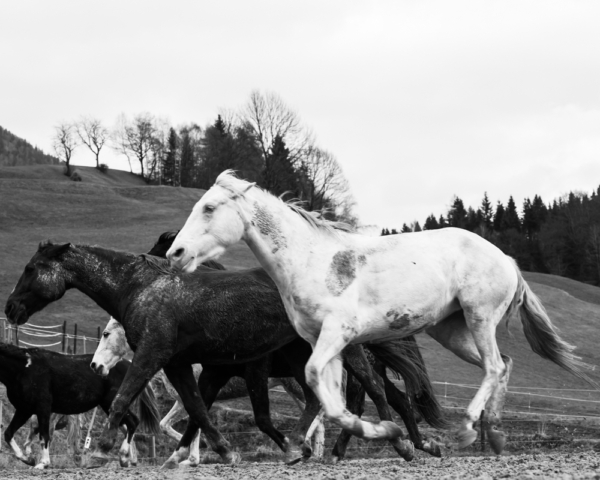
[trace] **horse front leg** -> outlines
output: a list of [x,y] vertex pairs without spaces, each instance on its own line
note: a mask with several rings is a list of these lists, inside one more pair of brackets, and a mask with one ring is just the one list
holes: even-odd
[[159,345],[139,345],[132,362],[111,405],[107,423],[98,442],[99,450],[93,453],[92,457],[93,463],[89,467],[99,466],[108,462],[109,458],[108,454],[114,446],[118,433],[118,428],[129,409],[133,401],[142,391],[155,374],[162,368],[168,355],[163,347]]
[[38,469],[46,469],[50,464],[49,447],[50,449],[50,414],[49,407],[45,411],[37,412],[40,441],[42,452],[42,456],[40,462],[33,468]]
[[208,410],[205,404],[199,388],[194,377],[192,367],[189,365],[184,367],[165,367],[164,370],[167,377],[180,396],[184,406],[190,418],[188,422],[188,428],[181,439],[177,448],[178,451],[182,449],[188,450],[197,432],[198,427],[202,429],[213,451],[220,455],[224,463],[230,464],[238,462],[240,459],[239,454],[231,451],[230,444],[214,426],[208,416]]
[[270,368],[270,359],[268,355],[258,360],[247,364],[245,370],[245,381],[251,403],[256,424],[259,429],[273,440],[283,452],[287,452],[289,443],[288,439],[280,432],[273,425],[270,414],[270,405],[268,388]]
[[29,457],[24,455],[14,438],[15,433],[28,421],[32,414],[17,410],[14,415],[5,431],[4,436],[5,440],[9,445],[17,458],[28,465],[33,466],[35,465],[35,459]]
[[392,422],[386,421],[375,424],[361,420],[358,416],[351,413],[345,408],[341,390],[342,370],[342,362],[340,354],[353,338],[348,333],[349,327],[335,318],[330,318],[324,322],[313,352],[306,366],[306,381],[316,394],[324,407],[326,416],[335,423],[359,438],[390,440],[403,436],[400,428]]

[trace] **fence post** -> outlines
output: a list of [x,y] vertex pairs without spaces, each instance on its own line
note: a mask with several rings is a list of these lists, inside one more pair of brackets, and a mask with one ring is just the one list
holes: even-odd
[[[0,438],[2,434],[3,424],[3,402],[4,401],[0,400]],[[1,450],[1,443],[3,442],[0,442],[0,452]]]
[[97,326],[97,336],[98,342],[100,341],[101,337],[101,330],[100,326]]
[[83,353],[85,356],[86,352],[86,338],[84,334],[83,339]]
[[156,450],[155,437],[153,434],[151,438],[150,452],[150,456],[152,460],[152,461],[153,466],[156,462]]
[[62,352],[63,354],[66,353],[67,343],[67,323],[65,320],[63,323],[63,329],[62,348]]
[[73,354],[76,355],[77,353],[77,323],[75,323],[74,326],[74,335],[73,350]]
[[18,329],[18,325],[16,325],[15,328],[15,344],[18,348],[19,346]]

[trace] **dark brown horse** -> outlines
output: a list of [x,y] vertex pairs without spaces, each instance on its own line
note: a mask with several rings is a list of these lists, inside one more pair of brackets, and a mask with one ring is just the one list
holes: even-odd
[[[190,422],[178,448],[187,448],[197,428],[202,428],[212,448],[229,464],[237,458],[228,443],[208,419],[207,410],[193,376],[191,365],[195,363],[206,365],[248,363],[278,349],[298,337],[287,319],[278,291],[262,268],[231,272],[201,267],[197,275],[174,274],[165,261],[146,255],[141,256],[90,246],[45,243],[41,245],[26,267],[7,303],[5,311],[10,322],[22,324],[34,313],[62,297],[67,289],[76,288],[89,296],[124,326],[129,344],[136,351],[132,364],[112,406],[108,424],[99,443],[102,452],[108,452],[114,445],[118,425],[132,400],[161,367],[179,394],[190,417]],[[371,348],[376,357],[393,370],[412,380],[406,382],[408,387],[418,385],[420,392],[429,391],[423,398],[434,400],[425,369],[414,364],[415,355],[409,355],[395,344],[383,343]],[[288,460],[294,460],[308,454],[303,436],[318,410],[318,403],[310,390],[307,394],[308,407],[291,437]],[[407,455],[411,449],[410,442],[398,442],[397,447]],[[391,441],[402,435],[398,428]]]

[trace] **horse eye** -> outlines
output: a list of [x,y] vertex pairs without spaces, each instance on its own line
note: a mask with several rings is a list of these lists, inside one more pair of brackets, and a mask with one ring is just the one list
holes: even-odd
[[109,336],[109,332],[105,332],[107,331],[103,332],[103,337],[105,338]]
[[25,267],[25,271],[29,273],[30,273],[34,271],[34,267],[30,265],[28,265]]
[[205,205],[204,208],[204,213],[213,213],[215,209],[215,207],[213,205]]

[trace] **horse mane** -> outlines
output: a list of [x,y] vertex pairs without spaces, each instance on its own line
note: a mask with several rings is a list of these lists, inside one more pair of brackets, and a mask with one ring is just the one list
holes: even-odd
[[165,259],[144,253],[139,255],[151,269],[159,273],[167,275],[173,275],[177,273],[171,266],[169,261]]
[[321,212],[312,212],[308,211],[301,206],[299,200],[293,199],[287,202],[265,190],[248,181],[238,178],[233,170],[229,169],[222,172],[216,179],[215,184],[229,191],[235,196],[244,196],[244,194],[249,188],[254,187],[267,196],[281,203],[300,216],[308,225],[314,229],[331,235],[335,235],[339,231],[354,233],[355,229],[350,225],[343,222],[332,221],[322,218]]

